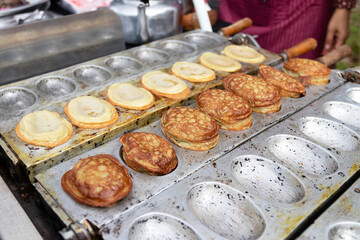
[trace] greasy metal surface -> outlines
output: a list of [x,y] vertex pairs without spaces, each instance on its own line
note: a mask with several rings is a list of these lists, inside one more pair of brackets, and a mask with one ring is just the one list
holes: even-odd
[[[307,88],[307,96],[298,99],[282,98],[282,109],[278,113],[268,114],[253,113],[253,126],[250,128],[241,132],[221,130],[219,144],[214,148],[206,152],[199,152],[187,150],[174,146],[179,162],[177,168],[170,174],[163,176],[154,177],[139,173],[131,169],[129,171],[133,179],[134,185],[130,195],[111,208],[94,208],[82,205],[76,202],[62,190],[60,183],[61,178],[64,173],[70,169],[82,158],[89,156],[103,153],[110,154],[120,159],[119,152],[121,145],[117,139],[97,148],[87,152],[60,164],[36,176],[36,178],[39,182],[69,215],[75,220],[88,219],[99,227],[104,225],[115,219],[160,193],[195,172],[199,169],[220,157],[259,133],[276,124],[283,119],[309,104],[318,98],[344,83],[335,72],[332,75],[330,84],[323,86],[311,86]],[[157,134],[162,136],[159,120],[148,126],[138,130]],[[293,186],[294,184],[290,184],[292,189],[295,193],[294,199],[299,199],[303,193],[300,186]],[[279,171],[296,185],[296,179],[289,177],[289,174],[285,174],[285,170]],[[230,170],[230,163],[231,159],[229,159],[227,169]],[[287,201],[292,202],[296,200],[287,199]]]
[[129,240],[134,240],[157,239],[172,239],[176,240],[180,239],[187,240],[200,240],[200,237],[195,233],[193,229],[181,220],[171,216],[160,213],[152,213],[140,217],[134,222],[129,233]]
[[[146,46],[142,46],[94,60],[68,68],[1,87],[0,91],[5,91],[12,87],[20,87],[33,91],[38,101],[26,109],[14,111],[2,110],[0,107],[0,139],[7,152],[12,151],[17,159],[11,159],[14,163],[20,160],[29,171],[30,179],[33,180],[34,175],[56,164],[109,141],[123,133],[146,125],[158,119],[165,110],[172,106],[182,104],[192,99],[198,93],[209,88],[222,86],[221,78],[226,74],[218,72],[215,80],[209,83],[188,83],[191,89],[190,98],[180,101],[163,98],[157,98],[153,107],[147,110],[139,111],[125,109],[120,107],[116,107],[119,114],[119,120],[114,125],[97,130],[85,129],[74,127],[74,133],[70,140],[59,146],[52,148],[39,147],[24,143],[16,135],[14,127],[24,114],[37,110],[45,109],[58,112],[63,117],[67,118],[63,112],[64,105],[73,98],[83,95],[90,95],[105,99],[107,87],[118,82],[131,82],[140,87],[140,77],[146,72],[158,69],[166,71],[177,61],[196,61],[203,51],[211,51],[220,53],[229,40],[213,33],[205,33],[196,31],[172,37],[171,39],[157,41]],[[211,39],[215,39],[217,44],[202,50],[196,43],[189,45],[194,46],[195,52],[182,52],[182,54],[168,54],[161,49],[162,43],[168,40],[179,40],[195,34],[206,36]],[[39,87],[38,80],[54,76],[71,79],[76,85],[74,91],[66,95],[56,94],[51,94],[51,88],[50,84]],[[306,101],[316,98],[318,94],[333,88],[341,83],[334,81],[330,85],[313,89],[309,96],[305,96]],[[267,51],[258,49],[268,57],[264,64],[276,64],[281,60],[278,56]],[[244,63],[242,71],[249,72],[255,72],[258,66]],[[59,83],[57,87],[64,87],[63,92],[69,92],[68,86]],[[284,113],[293,112],[293,107],[289,107]],[[133,64],[127,65],[130,60]]]
[[36,87],[40,92],[44,94],[51,95],[60,96],[69,94],[75,91],[77,86],[75,82],[69,78],[58,76],[50,76],[41,79],[36,83]]
[[37,99],[35,94],[30,90],[25,88],[15,87],[11,87],[13,88],[9,88],[0,90],[0,109],[7,112],[11,111],[10,112],[19,110],[23,110],[28,108],[35,104]]
[[[112,222],[101,228],[104,239],[126,239],[131,229],[132,223],[141,216],[155,212],[175,216],[188,224],[197,232],[202,239],[235,239],[258,239],[284,239],[321,205],[351,177],[360,169],[360,150],[342,150],[327,147],[323,144],[309,143],[310,139],[300,130],[299,119],[314,116],[321,118],[335,120],[324,111],[323,104],[329,101],[346,101],[344,93],[352,84],[348,84],[339,88],[303,109],[289,118],[258,135],[227,154],[214,161],[210,162],[197,171],[192,173],[169,188],[156,195],[136,208],[131,209]],[[337,169],[327,172],[317,171],[310,172],[306,169],[313,167],[313,162],[309,161],[300,162],[305,168],[300,168],[293,164],[286,164],[287,159],[280,159],[273,155],[269,149],[273,145],[274,136],[282,141],[290,141],[289,149],[296,149],[293,153],[293,159],[298,159],[303,150],[308,154],[313,150],[313,154],[307,156],[312,159],[323,161],[331,155],[337,163]],[[351,206],[357,206],[359,201],[351,200],[342,207],[345,216],[345,208],[351,211]],[[181,161],[195,161],[199,157],[195,154],[189,159],[184,160],[181,153],[176,151]],[[345,124],[355,132],[360,135],[360,128]],[[142,183],[133,175],[135,186]],[[331,215],[332,222],[343,221]],[[246,206],[247,211],[240,215],[239,211]],[[243,218],[247,219],[246,224],[242,226]],[[295,139],[301,143],[295,147]],[[220,141],[227,141],[220,135]],[[282,149],[286,156],[288,149]],[[240,208],[239,197],[243,201]],[[357,211],[357,220],[360,215]],[[257,219],[256,223],[251,221]]]
[[360,103],[360,88],[358,87],[353,87],[355,88],[348,89],[346,92],[347,97],[352,100],[352,101],[356,103]]
[[355,114],[354,116],[354,113],[360,113],[360,107],[353,104],[345,103],[346,102],[331,101],[333,102],[328,102],[324,104],[324,109],[328,114],[337,119],[348,124],[353,125],[357,127],[360,127],[360,114]]
[[360,179],[358,179],[342,196],[315,221],[298,239],[305,240],[325,239],[334,240],[359,240],[360,238]]

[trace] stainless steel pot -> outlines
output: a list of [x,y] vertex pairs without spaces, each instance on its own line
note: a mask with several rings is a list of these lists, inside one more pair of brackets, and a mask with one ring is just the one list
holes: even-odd
[[125,39],[126,42],[132,44],[140,44],[178,34],[182,32],[182,5],[181,0],[139,0],[115,0],[110,4],[110,9],[120,16],[123,24]]

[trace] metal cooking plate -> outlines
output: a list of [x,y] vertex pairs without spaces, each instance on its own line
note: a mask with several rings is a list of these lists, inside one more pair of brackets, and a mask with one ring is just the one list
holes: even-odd
[[105,60],[105,65],[106,65],[110,68],[116,72],[122,74],[120,73],[128,74],[138,72],[142,70],[143,66],[140,62],[135,59],[127,57],[121,56],[114,56]]
[[192,53],[196,51],[196,48],[194,47],[190,44],[182,41],[172,40],[168,40],[160,43],[159,46],[160,47],[168,52],[170,52],[176,54],[187,54]]
[[281,160],[282,160],[285,165],[290,165],[294,167],[305,171],[310,174],[323,175],[328,175],[334,173],[338,168],[338,164],[334,156],[333,156],[317,145],[311,142],[304,139],[289,135],[277,135],[270,137],[267,141],[268,147],[271,153]]
[[195,185],[188,193],[187,198],[187,202],[195,216],[205,225],[213,231],[225,238],[233,240],[238,239],[256,239],[261,236],[265,229],[265,222],[261,214],[254,205],[239,192],[229,186],[215,182],[205,182]]
[[11,49],[11,50],[0,53],[0,59],[6,59],[6,62],[10,63],[14,63],[23,61],[25,59],[29,56],[29,52],[27,50],[19,48],[14,48],[16,49]]
[[73,74],[75,78],[79,79],[81,81],[94,84],[101,83],[108,81],[112,76],[109,72],[102,68],[98,66],[90,65],[86,65],[88,66],[82,66],[74,70]]
[[151,213],[142,216],[138,218],[132,226],[129,232],[129,240],[142,240],[151,239],[164,240],[168,239],[185,240],[198,240],[202,239],[192,230],[192,228],[179,219],[175,218],[171,216],[159,213]]
[[355,105],[343,102],[333,101],[329,102],[324,103],[324,111],[331,116],[343,122],[360,128],[360,107]]
[[165,52],[157,49],[145,47],[146,48],[141,48],[136,51],[136,56],[140,58],[143,62],[144,61],[149,64],[154,65],[167,62],[170,58],[170,56]]
[[231,166],[232,176],[242,185],[248,190],[255,193],[262,198],[266,198],[269,200],[273,200],[282,203],[294,203],[300,201],[305,195],[305,191],[301,182],[292,174],[286,169],[274,163],[267,159],[258,156],[248,155],[246,156],[241,156],[234,159]]
[[219,42],[219,40],[211,36],[201,33],[193,33],[186,35],[184,38],[185,41],[188,41],[193,43],[201,47],[207,47],[218,44]]
[[330,229],[328,235],[329,240],[360,240],[360,223],[356,222],[345,222],[337,224]]
[[348,128],[342,125],[332,121],[321,118],[311,117],[307,117],[299,119],[299,129],[306,135],[313,140],[325,146],[341,150],[348,151],[356,151],[359,147],[359,136],[355,132]]
[[36,100],[36,98],[35,94],[31,91],[27,89],[23,88],[8,88],[0,91],[0,109],[6,110],[7,111],[20,110],[25,109],[35,104]]
[[69,94],[76,90],[76,84],[70,79],[65,77],[59,76],[51,76],[40,79],[36,85],[37,89],[43,93],[56,96],[60,96]]
[[353,101],[357,103],[360,103],[360,88],[351,88],[346,91],[346,95]]

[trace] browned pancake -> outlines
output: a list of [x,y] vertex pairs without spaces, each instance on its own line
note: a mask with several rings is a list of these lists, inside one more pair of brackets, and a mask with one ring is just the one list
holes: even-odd
[[61,182],[62,188],[77,201],[84,204],[96,207],[108,207],[114,205],[115,203],[129,194],[132,188],[132,181],[126,168],[120,164],[117,159],[110,155],[104,154],[99,154],[101,155],[92,156],[82,159],[70,170],[63,175]]
[[122,157],[125,163],[131,168],[138,172],[144,172],[150,175],[165,175],[169,173],[175,169],[177,165],[178,161],[174,150],[170,143],[166,140],[158,135],[144,132],[133,132],[122,135],[119,140],[123,144],[122,153]]
[[251,106],[253,111],[263,113],[270,113],[275,112],[280,110],[281,104],[281,96],[279,90],[275,87],[263,80],[262,78],[249,75],[242,73],[234,73],[223,79],[225,89],[243,98],[249,102]]
[[252,115],[251,117],[252,110],[248,102],[239,96],[227,91],[218,89],[209,89],[197,95],[196,99],[197,107],[202,111],[208,114],[216,120],[220,125],[222,129],[238,131],[248,129],[252,124]]
[[290,76],[295,78],[305,76],[311,77],[310,84],[319,85],[323,85],[328,83],[331,71],[331,70],[321,63],[320,62],[308,59],[294,58],[296,59],[291,59],[285,62],[283,66],[283,71]]
[[272,85],[280,89],[281,95],[283,97],[299,97],[302,95],[306,95],[305,88],[303,84],[302,84],[297,80],[278,70],[272,67],[266,65],[260,64],[259,67],[259,75],[266,81]]
[[166,138],[175,144],[181,147],[192,150],[203,151],[209,150],[217,145],[219,137],[219,126],[213,118],[206,114],[196,109],[191,108],[182,106],[180,107],[176,107],[169,110],[162,115],[161,122],[162,130]]

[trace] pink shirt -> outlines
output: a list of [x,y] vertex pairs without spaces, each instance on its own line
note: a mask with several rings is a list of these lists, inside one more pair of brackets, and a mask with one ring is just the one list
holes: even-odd
[[219,19],[229,22],[234,22],[242,18],[247,17],[253,20],[253,26],[243,31],[244,32],[253,35],[258,35],[257,40],[262,48],[278,53],[307,38],[314,37],[318,42],[318,47],[314,50],[301,56],[307,58],[315,58],[320,56],[324,45],[327,29],[327,25],[333,11],[332,1],[326,0],[268,0],[264,2],[263,0],[220,0],[219,15]]

